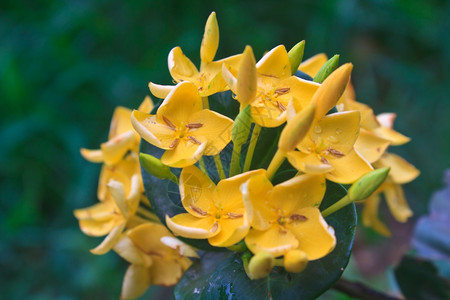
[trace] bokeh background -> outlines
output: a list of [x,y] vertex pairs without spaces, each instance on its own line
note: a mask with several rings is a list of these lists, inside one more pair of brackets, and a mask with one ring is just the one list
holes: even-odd
[[[210,12],[216,11],[220,29],[219,58],[242,52],[246,44],[253,46],[256,58],[280,43],[289,48],[302,39],[306,40],[305,58],[320,52],[341,55],[341,62],[354,62],[353,80],[358,100],[373,106],[376,113],[392,111],[397,113],[396,129],[413,139],[409,144],[391,149],[404,157],[421,170],[421,177],[406,186],[406,195],[416,215],[409,223],[400,225],[385,216],[394,233],[394,239],[385,239],[368,230],[361,230],[349,271],[350,277],[362,274],[367,282],[386,290],[393,288],[387,265],[396,262],[409,247],[409,239],[416,219],[428,213],[428,204],[433,191],[441,187],[444,169],[450,167],[450,107],[449,103],[450,71],[450,2],[442,0],[290,1],[213,1],[207,2],[166,0],[162,1],[146,0],[124,1],[98,0],[37,0],[31,1],[1,0],[0,8],[0,299],[71,299],[118,298],[126,264],[113,253],[98,257],[88,252],[102,240],[85,236],[80,232],[72,210],[94,204],[99,166],[84,161],[79,154],[79,147],[95,148],[106,139],[113,109],[118,105],[136,108],[148,93],[148,81],[165,84],[172,83],[167,67],[167,53],[175,46],[179,46],[197,65],[204,24]],[[150,297],[165,291],[153,290],[146,295]]]

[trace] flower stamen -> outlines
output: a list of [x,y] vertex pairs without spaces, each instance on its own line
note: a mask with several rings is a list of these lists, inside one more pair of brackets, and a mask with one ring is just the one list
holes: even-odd
[[200,128],[204,125],[201,123],[191,123],[184,125],[187,127],[185,128],[191,129]]
[[190,204],[190,208],[195,212],[203,216],[206,216],[207,214],[208,213],[204,211],[198,207],[191,205]]
[[162,116],[163,120],[169,128],[175,131],[176,129],[175,125],[167,118],[164,116]]
[[176,138],[169,147],[171,149],[175,148],[179,143],[179,139],[177,138]]
[[194,143],[199,145],[202,143],[194,137],[192,136],[188,136],[189,139]]

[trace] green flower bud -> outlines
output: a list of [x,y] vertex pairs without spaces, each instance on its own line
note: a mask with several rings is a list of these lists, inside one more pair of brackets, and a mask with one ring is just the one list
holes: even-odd
[[232,129],[231,135],[233,143],[238,145],[242,145],[247,141],[249,134],[252,122],[251,109],[250,105],[247,105],[247,106],[243,108],[237,116],[234,122]]
[[160,159],[157,158],[151,155],[143,153],[140,153],[140,162],[142,167],[148,172],[152,175],[160,179],[168,179],[176,183],[178,183],[178,179],[171,171],[169,166],[163,164]]
[[293,76],[296,72],[303,58],[304,53],[305,41],[303,40],[295,45],[288,53],[289,58],[291,67],[291,73]]
[[372,193],[376,191],[380,185],[384,182],[390,170],[390,167],[383,168],[377,169],[368,173],[364,175],[360,178],[349,188],[348,192],[348,196],[351,201],[358,201],[363,200],[369,197]]
[[314,82],[321,83],[335,70],[336,70],[339,64],[339,55],[335,55],[331,58],[321,67],[316,75],[313,80]]

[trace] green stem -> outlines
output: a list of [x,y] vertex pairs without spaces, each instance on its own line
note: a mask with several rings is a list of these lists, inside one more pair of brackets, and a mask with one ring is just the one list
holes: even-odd
[[202,97],[203,110],[204,109],[209,109],[209,102],[208,97]]
[[231,177],[241,173],[240,160],[241,151],[242,145],[236,144],[233,147],[232,155],[231,159],[229,175]]
[[274,266],[283,267],[284,267],[284,259],[282,258],[278,258],[280,259],[274,259]]
[[267,177],[270,179],[272,179],[278,169],[281,165],[285,159],[285,152],[279,149],[278,149],[273,158],[267,170]]
[[349,204],[353,202],[348,196],[349,195],[346,195],[338,201],[323,211],[322,212],[322,216],[325,217],[326,217],[339,210]]
[[147,219],[148,220],[160,223],[160,221],[157,216],[153,214],[149,211],[146,209],[142,207],[138,207],[137,212],[139,214],[143,217]]
[[232,246],[228,247],[229,250],[236,252],[241,253],[248,250],[248,249],[244,241],[242,241]]
[[202,156],[199,160],[199,168],[206,174],[208,174],[206,168],[205,163]]
[[249,261],[251,259],[252,255],[249,251],[246,251],[241,257],[241,258],[243,262],[244,271],[245,271],[247,275],[251,280],[251,278],[248,267]]
[[222,162],[220,156],[220,154],[216,154],[218,155],[214,155],[214,161],[219,175],[220,179],[225,179],[226,177],[223,167]]
[[261,131],[261,126],[257,124],[256,123],[253,129],[251,138],[248,150],[246,155],[244,167],[243,172],[246,172],[250,170],[250,168],[253,156],[257,141]]

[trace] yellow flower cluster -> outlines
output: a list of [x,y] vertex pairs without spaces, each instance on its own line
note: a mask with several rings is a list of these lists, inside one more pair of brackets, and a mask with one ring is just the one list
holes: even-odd
[[[191,261],[188,257],[197,257],[196,253],[189,247],[175,238],[151,211],[150,204],[144,193],[140,166],[138,157],[140,138],[131,125],[131,110],[123,107],[119,107],[114,111],[107,143],[102,143],[99,150],[89,150],[82,148],[81,153],[86,159],[92,162],[103,163],[98,186],[98,195],[99,203],[87,208],[75,210],[74,214],[79,221],[80,228],[85,234],[96,237],[107,235],[101,244],[90,251],[94,254],[104,254],[112,249],[130,263],[123,282],[121,299],[137,298],[146,291],[150,285],[172,285],[176,284],[185,270],[191,265]],[[146,97],[140,106],[138,112],[148,112],[154,107],[150,97]]]
[[[145,198],[137,159],[139,136],[154,146],[166,150],[153,168],[164,168],[164,177],[179,183],[181,202],[186,212],[172,216],[166,215],[165,222],[174,235],[192,239],[206,239],[214,247],[233,247],[238,244],[247,248],[254,256],[244,264],[250,279],[265,277],[275,265],[281,266],[290,272],[302,272],[308,261],[320,259],[334,250],[337,241],[334,230],[324,219],[335,209],[330,207],[324,215],[319,208],[326,192],[326,181],[354,185],[344,201],[364,201],[358,195],[370,196],[365,202],[363,223],[386,235],[390,233],[377,217],[380,193],[384,193],[394,218],[403,222],[411,215],[400,185],[413,180],[420,172],[397,155],[386,152],[388,146],[402,144],[410,140],[392,129],[394,114],[375,115],[370,107],[356,101],[350,80],[353,65],[348,63],[334,69],[325,55],[320,54],[302,63],[304,41],[298,44],[288,52],[283,44],[267,52],[257,63],[251,47],[247,46],[242,54],[214,61],[219,41],[219,32],[215,12],[207,20],[200,51],[201,64],[198,70],[178,46],[170,51],[168,59],[169,72],[177,84],[172,86],[149,83],[150,92],[164,100],[153,115],[149,113],[151,106],[146,99],[139,110],[116,109],[108,142],[102,144],[100,150],[82,150],[82,154],[89,160],[103,163],[98,195],[100,203],[89,208],[75,211],[82,230],[87,234],[97,236],[109,234],[102,244],[91,251],[100,255],[112,248],[131,263],[124,280],[123,297],[138,297],[151,284],[174,285],[191,262],[185,256],[195,256],[195,252],[188,246],[175,239],[148,209],[148,202]],[[283,126],[278,142],[278,148],[267,169],[250,170],[254,151],[267,151],[255,147],[262,128],[271,128]],[[235,120],[210,109],[208,96],[230,89],[241,107]],[[274,186],[272,179],[285,159],[299,172],[292,178]],[[216,183],[210,178],[203,162],[203,156],[213,156],[221,180]],[[234,145],[227,179],[220,154],[231,141]],[[240,163],[241,148],[250,139],[243,170]],[[294,75],[299,71],[308,74],[314,81],[302,79]],[[179,179],[170,172],[169,168],[182,168]],[[390,172],[386,181],[382,183],[389,168]]]

